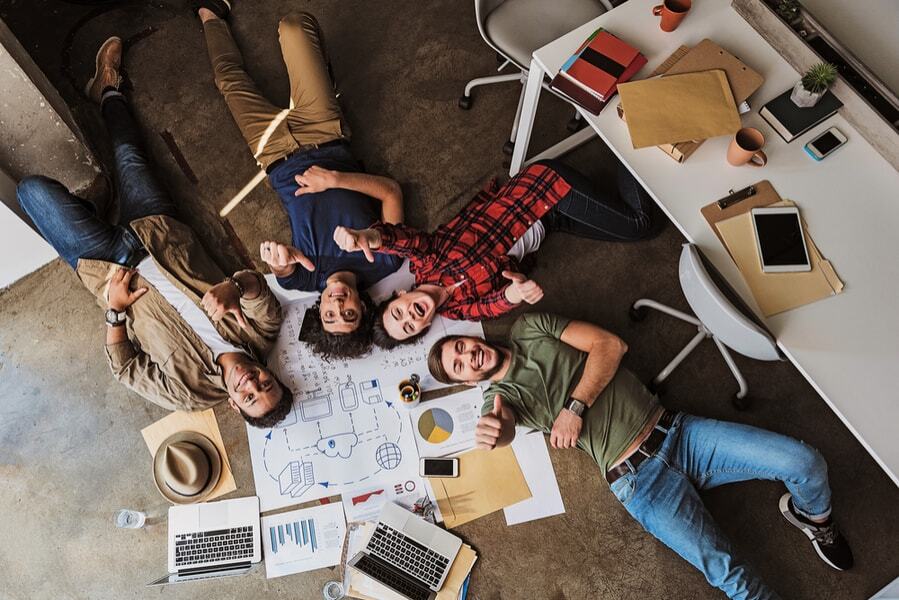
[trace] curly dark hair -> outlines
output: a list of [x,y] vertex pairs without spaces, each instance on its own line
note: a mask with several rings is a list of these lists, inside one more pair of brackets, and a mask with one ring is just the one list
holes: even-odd
[[359,295],[362,302],[362,312],[358,326],[354,331],[344,334],[330,333],[324,329],[320,314],[320,299],[306,312],[302,329],[303,333],[300,340],[310,344],[313,352],[326,360],[348,358],[358,358],[369,352],[372,346],[372,331],[375,318],[376,308],[373,301],[367,293],[361,291]]
[[247,414],[238,405],[238,410],[246,422],[252,426],[258,428],[269,428],[273,427],[279,423],[288,415],[292,408],[293,402],[293,392],[280,380],[276,379],[282,390],[282,395],[275,407],[265,414],[259,417],[254,417]]
[[428,326],[416,334],[404,340],[398,340],[390,336],[384,326],[383,319],[385,313],[390,303],[399,297],[398,292],[394,292],[390,297],[379,304],[374,314],[372,333],[373,343],[383,349],[389,350],[401,345],[412,343],[421,337],[428,331]]

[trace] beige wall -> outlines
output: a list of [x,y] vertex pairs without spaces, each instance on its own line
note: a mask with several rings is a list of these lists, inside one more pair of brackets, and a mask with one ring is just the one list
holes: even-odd
[[899,0],[801,0],[802,5],[899,97]]
[[0,288],[44,265],[56,254],[26,222],[15,198],[16,181],[30,174],[43,174],[59,180],[75,192],[89,187],[99,173],[97,162],[83,143],[78,129],[65,103],[4,23],[0,20]]

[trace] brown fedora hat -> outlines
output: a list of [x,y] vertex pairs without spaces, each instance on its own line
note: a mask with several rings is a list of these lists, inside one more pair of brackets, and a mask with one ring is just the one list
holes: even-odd
[[153,464],[154,480],[157,488],[166,499],[177,504],[188,504],[201,501],[209,495],[218,482],[221,474],[222,463],[220,454],[214,443],[208,438],[200,433],[189,431],[182,431],[174,434],[162,442],[155,454]]

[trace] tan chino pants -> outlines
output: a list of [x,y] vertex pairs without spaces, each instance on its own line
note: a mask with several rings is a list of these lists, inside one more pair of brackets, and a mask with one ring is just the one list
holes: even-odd
[[300,146],[317,145],[349,136],[348,128],[341,121],[341,113],[327,69],[317,23],[314,17],[307,13],[286,15],[279,23],[279,38],[283,59],[288,71],[290,87],[290,107],[282,109],[269,102],[261,93],[245,70],[242,57],[234,41],[227,23],[219,18],[204,23],[205,36],[217,86],[221,92],[232,115],[259,165],[264,169],[274,162],[296,151]]

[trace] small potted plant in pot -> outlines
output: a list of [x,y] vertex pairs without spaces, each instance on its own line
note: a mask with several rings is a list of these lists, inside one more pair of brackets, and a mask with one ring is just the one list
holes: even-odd
[[836,79],[838,72],[836,67],[829,63],[823,62],[814,65],[807,70],[800,80],[794,87],[790,98],[797,107],[811,107],[816,105]]

